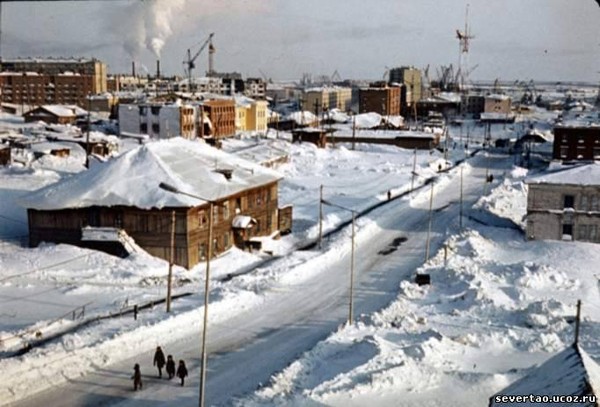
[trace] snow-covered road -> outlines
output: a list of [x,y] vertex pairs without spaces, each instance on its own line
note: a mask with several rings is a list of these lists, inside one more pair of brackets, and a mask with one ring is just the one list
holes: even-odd
[[[272,374],[282,369],[344,322],[348,314],[350,249],[350,231],[346,228],[347,242],[339,247],[339,240],[325,244],[323,254],[316,253],[298,270],[307,278],[283,278],[267,292],[259,293],[265,298],[258,305],[240,311],[236,316],[209,325],[209,352],[206,394],[208,405],[226,405],[268,381]],[[357,319],[386,305],[397,296],[399,281],[411,277],[417,267],[424,261],[429,215],[429,186],[418,192],[411,203],[406,199],[396,200],[369,214],[370,222],[363,219],[357,235],[354,304],[354,314]],[[100,406],[109,405],[132,406],[196,405],[198,398],[200,332],[192,328],[186,338],[173,343],[166,337],[156,339],[168,353],[187,361],[190,379],[182,389],[176,383],[152,378],[156,371],[151,365],[153,347],[131,349],[132,358],[72,381],[66,385],[41,393],[14,405],[19,406]],[[446,232],[458,229],[459,171],[455,170],[442,178],[435,186],[434,211],[431,253],[438,249]],[[464,171],[464,207],[469,209],[484,191],[484,179],[488,167],[504,169],[511,164],[502,158],[480,156],[471,160],[468,169]],[[144,391],[132,393],[130,377],[134,363],[140,363],[146,377]],[[409,239],[389,254],[378,254],[400,235]]]

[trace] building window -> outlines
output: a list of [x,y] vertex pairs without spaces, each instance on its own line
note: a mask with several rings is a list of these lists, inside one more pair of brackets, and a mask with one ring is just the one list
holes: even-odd
[[562,227],[562,233],[564,237],[564,235],[571,236],[573,235],[573,225],[571,224],[563,224]]
[[567,158],[569,150],[569,147],[567,146],[561,146],[560,149],[560,158]]
[[206,258],[206,246],[204,243],[200,243],[198,249],[198,255],[200,260],[205,260]]
[[120,212],[115,214],[114,225],[117,228],[122,228],[123,224],[122,215]]
[[223,205],[223,218],[224,220],[229,219],[230,215],[229,204],[229,202],[224,202]]
[[589,241],[593,242],[597,241],[597,225],[589,225],[588,228],[588,234],[589,232],[588,239]]
[[154,133],[158,134],[160,131],[160,127],[158,123],[153,123],[152,125],[152,129],[153,133]]
[[204,210],[202,210],[198,212],[198,222],[199,228],[203,228],[206,226],[207,220],[206,214]]
[[574,208],[574,204],[575,198],[573,195],[565,195],[564,198],[564,208]]
[[156,115],[155,116],[159,114],[160,110],[160,106],[151,106],[151,111],[152,115]]
[[593,211],[598,211],[598,196],[596,195],[592,195],[590,199],[590,210]]
[[219,206],[215,205],[213,207],[213,222],[216,223],[218,222],[219,216],[218,217],[219,211]]
[[145,106],[139,106],[139,114],[142,116],[146,116],[147,114],[147,107]]
[[587,240],[588,232],[588,226],[586,225],[578,225],[578,229],[577,227],[578,233],[578,240],[583,241]]
[[229,248],[230,242],[229,232],[228,234],[227,232],[224,236],[223,240],[224,244],[224,249],[225,249]]
[[580,205],[580,210],[585,211],[589,210],[588,209],[588,197],[587,195],[583,195],[581,196]]
[[147,127],[147,123],[141,123],[140,126],[140,133],[147,133],[148,129]]

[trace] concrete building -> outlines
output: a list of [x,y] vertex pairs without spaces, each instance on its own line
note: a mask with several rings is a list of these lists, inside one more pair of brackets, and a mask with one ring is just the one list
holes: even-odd
[[267,112],[268,103],[263,100],[256,100],[243,96],[235,96],[236,122],[236,131],[266,132],[268,121]]
[[365,113],[374,112],[383,115],[400,115],[401,97],[401,87],[386,87],[377,87],[361,88],[359,91],[359,113]]
[[496,94],[493,94],[485,96],[484,107],[484,113],[490,113],[503,114],[508,115],[512,113],[512,109],[511,98],[506,95]]
[[570,240],[593,242],[600,242],[600,164],[593,163],[571,167],[564,167],[552,172],[531,178],[527,182],[528,186],[527,209],[527,238],[533,240]]
[[401,110],[405,115],[409,111],[413,111],[415,104],[422,99],[422,78],[421,71],[414,67],[403,66],[403,67],[392,68],[389,73],[389,85],[397,84],[402,85],[402,96],[401,94],[402,102]]
[[197,121],[198,109],[192,105],[179,103],[155,103],[133,104],[123,104],[119,105],[118,113],[119,117],[119,127],[121,135],[126,134],[146,134],[155,139],[163,139],[181,136],[188,139],[196,138],[197,132],[196,125]]
[[304,110],[309,111],[317,115],[321,113],[325,110],[338,109],[345,112],[350,109],[352,101],[352,89],[343,87],[322,87],[318,88],[309,88],[304,91],[303,100],[303,106]]

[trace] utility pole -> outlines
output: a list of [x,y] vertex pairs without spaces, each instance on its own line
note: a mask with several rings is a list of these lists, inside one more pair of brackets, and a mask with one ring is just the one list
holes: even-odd
[[87,116],[86,142],[86,155],[85,166],[88,170],[90,166],[89,160],[90,150],[89,142],[90,143],[89,139],[90,135],[91,119],[90,114],[91,116],[91,104],[90,95],[88,92],[87,99],[87,105],[88,109]]
[[354,269],[355,247],[355,213],[356,212],[352,211],[352,220],[351,249],[351,266],[350,273],[351,271],[350,280],[350,288],[349,311],[349,315],[348,324],[352,326],[353,316],[353,297],[354,275]]
[[576,323],[575,328],[575,334],[574,345],[578,345],[579,336],[580,328],[581,307],[581,300],[578,300],[577,303]]
[[170,252],[170,256],[168,272],[168,283],[167,292],[166,311],[168,314],[171,310],[172,290],[172,272],[174,260],[175,254],[174,256],[175,248],[175,233],[176,217],[176,213],[173,209],[171,219],[171,229]]
[[199,407],[205,407],[205,391],[206,373],[207,359],[206,344],[208,320],[209,289],[210,271],[210,262],[213,252],[213,219],[214,205],[213,201],[209,201],[209,223],[207,257],[206,267],[205,286],[203,326],[203,331],[201,351],[201,371]]
[[426,257],[425,262],[429,261],[430,251],[430,238],[432,226],[432,208],[433,200],[434,184],[432,181],[431,186],[430,202],[429,209],[429,221],[427,237],[426,246]]
[[461,231],[463,227],[463,169],[464,169],[462,164],[461,163],[460,170],[460,196],[459,217],[459,225]]
[[355,146],[356,130],[355,114],[353,114],[352,131],[352,150],[355,150]]
[[417,154],[417,150],[415,147],[414,151],[413,162],[412,174],[411,181],[411,187],[410,192],[412,193],[414,189],[414,184],[416,173]]
[[319,211],[319,228],[318,245],[319,249],[322,249],[322,234],[323,214],[323,186],[321,183],[320,188]]

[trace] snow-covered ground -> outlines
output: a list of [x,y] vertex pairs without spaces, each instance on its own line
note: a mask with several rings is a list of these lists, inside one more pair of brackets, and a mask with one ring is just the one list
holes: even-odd
[[[363,315],[355,325],[338,331],[274,377],[270,384],[237,404],[241,405],[439,405],[452,394],[452,405],[484,405],[487,398],[570,341],[575,298],[584,299],[583,343],[594,357],[599,357],[597,320],[585,309],[599,309],[597,279],[585,266],[597,258],[592,244],[552,242],[526,242],[515,229],[486,227],[468,220],[462,234],[448,237],[449,255],[446,264],[440,251],[419,271],[432,274],[432,286],[423,288],[406,281],[389,289],[400,291],[397,300],[379,313]],[[324,252],[290,252],[298,242],[314,239],[318,233],[319,193],[322,184],[324,200],[339,206],[324,205],[324,231],[330,230],[352,216],[344,207],[358,211],[409,190],[413,179],[416,187],[435,174],[439,165],[446,162],[442,152],[417,152],[414,179],[412,174],[414,153],[391,146],[341,145],[321,150],[310,144],[291,144],[282,140],[257,140],[250,138],[225,142],[224,150],[237,151],[258,143],[285,149],[292,159],[278,168],[285,178],[280,185],[279,205],[294,204],[294,234],[269,243],[269,248],[278,258],[250,274],[222,283],[218,279],[247,269],[268,259],[266,255],[232,250],[212,262],[211,324],[227,321],[246,310],[260,307],[275,293],[285,297],[288,290],[330,269],[348,254],[348,229],[327,243]],[[83,170],[82,159],[47,157],[28,168],[14,166],[0,171],[0,236],[6,237],[0,244],[0,353],[21,348],[39,332],[44,335],[73,326],[72,313],[86,306],[85,318],[128,310],[132,305],[165,298],[167,263],[140,253],[126,260],[66,245],[45,244],[35,249],[19,247],[19,238],[27,235],[26,212],[15,204],[23,194]],[[154,348],[157,343],[184,341],[198,331],[201,319],[204,264],[189,271],[175,268],[176,293],[196,293],[175,302],[173,315],[164,314],[164,305],[142,312],[135,323],[131,315],[87,326],[17,358],[0,359],[0,405],[129,359],[137,351]],[[508,219],[522,226],[526,192],[521,180],[527,172],[517,167],[510,171],[494,169],[497,178],[509,176],[474,206],[478,212]],[[461,147],[468,143],[469,152],[481,145],[485,129],[470,122],[463,129],[452,127],[451,161],[467,156]],[[358,239],[368,240],[379,232],[376,215],[358,221]],[[520,125],[493,125],[493,138],[515,138],[525,127]],[[412,196],[413,207],[427,207],[430,192],[424,189]],[[457,182],[458,169],[436,182],[436,190]],[[272,375],[270,360],[260,373]]]
[[[463,232],[447,239],[448,254],[445,260],[444,249],[416,272],[430,274],[431,286],[420,286],[408,281],[401,282],[397,299],[382,311],[362,317],[355,325],[341,328],[273,377],[270,383],[251,396],[238,402],[239,406],[294,406],[317,405],[346,406],[486,406],[488,398],[573,342],[576,300],[583,301],[582,347],[598,360],[600,356],[600,281],[590,265],[600,261],[597,245],[577,242],[525,241],[523,233],[515,229],[484,226],[470,221]],[[522,181],[526,171],[516,168],[490,195],[481,199],[476,206],[508,218],[520,224],[526,208],[526,195]]]

